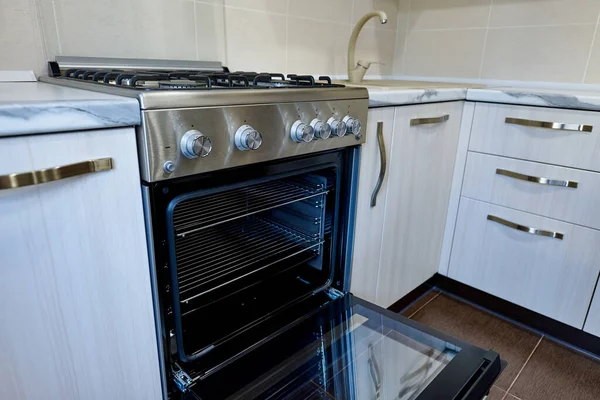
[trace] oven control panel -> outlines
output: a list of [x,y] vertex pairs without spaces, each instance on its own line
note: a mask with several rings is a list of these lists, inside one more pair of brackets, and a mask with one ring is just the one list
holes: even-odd
[[220,107],[210,107],[143,111],[142,125],[138,130],[138,143],[141,149],[141,168],[142,179],[151,182],[174,178],[319,152],[362,144],[365,140],[361,125],[367,122],[368,99],[348,100]]

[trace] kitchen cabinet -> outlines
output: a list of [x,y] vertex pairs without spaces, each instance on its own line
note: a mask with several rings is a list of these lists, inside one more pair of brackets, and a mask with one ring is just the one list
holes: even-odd
[[385,216],[385,223],[383,229],[377,298],[376,304],[388,307],[434,275],[438,270],[459,135],[463,102],[452,103],[437,103],[397,108],[394,123],[394,138],[392,146]]
[[590,307],[584,327],[584,331],[594,335],[600,337],[600,288],[596,287],[595,293]]
[[90,131],[0,138],[0,175],[40,170],[89,160],[112,159],[112,170],[106,160],[94,164],[106,170],[86,173],[79,167],[79,175],[36,185],[0,190],[0,244],[2,256],[0,263],[0,355],[0,399],[162,399],[156,337],[135,136],[133,127]]
[[[371,199],[379,177],[382,165],[380,149],[385,148],[385,166],[389,168],[395,109],[391,108],[370,109],[366,129],[366,142],[362,145],[358,188],[351,286],[352,293],[366,300],[376,303],[377,299],[377,282],[379,265],[389,177],[385,175],[376,197],[376,204],[371,208]],[[381,146],[377,136],[377,124],[381,122],[382,136]]]
[[[351,291],[355,294],[384,307],[388,307],[427,280],[438,271],[461,122],[463,102],[451,102],[370,110],[367,126],[367,142],[362,148]],[[376,130],[378,121],[383,121],[383,134],[386,150],[386,174],[374,208],[370,206],[371,196],[379,175],[380,158]]]
[[[600,269],[600,249],[597,245],[600,241],[600,231],[516,210],[462,197],[457,221],[449,273],[451,278],[580,329],[583,325]],[[539,232],[556,233],[563,236],[549,237],[524,231],[516,226],[536,228]]]

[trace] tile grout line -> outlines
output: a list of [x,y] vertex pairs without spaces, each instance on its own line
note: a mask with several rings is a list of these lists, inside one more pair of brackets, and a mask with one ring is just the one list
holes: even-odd
[[414,312],[409,316],[407,317],[410,319],[419,312],[425,307],[429,304],[439,296],[440,296],[442,292],[438,291],[438,293],[432,298]]
[[509,387],[506,391],[506,394],[504,398],[506,398],[506,396],[510,394],[510,391],[513,387],[520,376],[522,372],[530,360],[537,349],[541,343],[545,336],[546,335],[542,335],[534,348],[517,374],[513,381]]
[[478,76],[479,79],[481,79],[484,63],[487,44],[488,34],[489,36],[489,30],[491,19],[493,7],[493,0],[490,0],[490,2],[486,27],[483,44],[480,66]]
[[62,55],[62,47],[58,24],[56,9],[55,0],[52,0],[52,8],[54,20],[56,35],[57,36],[58,48],[59,54]]
[[595,29],[593,35],[587,60],[584,71],[583,77],[581,83],[585,83],[587,76],[588,71],[595,44],[596,37],[598,32],[598,28],[600,24],[600,12],[597,19],[597,20]]
[[[406,20],[405,34],[403,50],[402,54],[401,73],[403,75],[406,70],[406,56],[408,44],[408,40],[410,31],[410,25],[412,1],[408,1],[408,12]],[[397,29],[396,27],[397,31],[399,27],[397,23]]]
[[195,49],[196,56],[196,60],[199,60],[199,50],[198,35],[197,10],[196,1],[193,1],[193,13],[194,29]]

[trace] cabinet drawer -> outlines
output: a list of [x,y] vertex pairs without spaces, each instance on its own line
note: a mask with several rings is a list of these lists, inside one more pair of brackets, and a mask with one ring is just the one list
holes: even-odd
[[[449,277],[577,328],[582,328],[600,268],[598,261],[600,254],[600,231],[590,229],[462,197],[460,204],[449,270]],[[488,216],[494,216],[519,225],[562,234],[562,239],[533,234],[490,220]]]
[[[469,149],[480,152],[585,169],[600,171],[600,113],[582,111],[477,103],[475,112]],[[536,126],[541,123],[555,123],[552,129]],[[576,130],[578,129],[591,130],[591,132]]]
[[470,152],[467,159],[462,195],[471,198],[484,201],[598,229],[600,229],[600,210],[597,206],[597,200],[600,196],[600,173],[579,170]]

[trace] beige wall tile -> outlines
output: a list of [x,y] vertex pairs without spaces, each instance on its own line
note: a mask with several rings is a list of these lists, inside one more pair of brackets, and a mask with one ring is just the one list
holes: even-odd
[[121,0],[105,0],[100,7],[95,0],[54,0],[56,11],[58,29],[63,55],[150,58],[196,59],[196,51],[193,2],[181,0],[130,0],[127,8],[130,12],[114,12],[123,9]]
[[393,74],[393,70],[396,32],[390,30],[369,28],[365,27],[362,31],[358,39],[355,54],[356,60],[373,61],[382,63],[384,64],[373,64],[367,72],[366,76],[383,75],[388,76]]
[[39,27],[36,8],[33,1],[29,0],[0,0],[0,70],[33,70],[38,74],[45,72],[45,65],[46,57],[44,53]]
[[213,3],[208,3],[196,2],[195,7],[196,40],[198,59],[212,61],[220,61],[226,64],[225,44],[224,11],[223,5],[217,2]]
[[287,0],[225,0],[225,6],[239,7],[251,9],[276,13],[280,13],[285,14],[287,11]]
[[504,0],[494,0],[491,15],[490,26],[498,27],[505,26],[524,26],[581,23],[596,23],[600,9],[600,0],[530,0],[526,1]]
[[412,0],[410,7],[410,26],[411,30],[430,29],[469,28],[486,27],[488,22],[491,0]]
[[49,60],[54,60],[55,57],[62,54],[60,50],[60,46],[54,14],[52,0],[38,0],[37,2],[39,10],[40,22],[40,28],[42,36],[42,46],[44,46],[46,55]]
[[404,64],[404,75],[467,78],[476,78],[479,74],[486,29],[470,29],[468,30],[431,31],[413,31],[409,33]]
[[595,25],[572,25],[566,26],[489,29],[482,72],[482,78],[545,81],[582,82],[585,66],[587,61]]
[[287,67],[289,72],[300,74],[331,74],[342,75],[347,73],[347,42],[350,32],[350,25],[322,21],[317,21],[290,16],[288,20],[288,50]]
[[584,83],[596,84],[600,84],[600,28],[596,34],[593,46],[590,59],[587,68],[587,72],[585,78]]
[[235,8],[225,7],[226,36],[227,40],[227,54],[228,66],[233,70],[275,71],[280,72],[286,71],[286,18],[281,18],[279,15],[256,11],[251,11]]
[[289,0],[289,15],[293,16],[344,23],[350,23],[352,14],[352,0]]
[[365,25],[366,27],[387,29],[396,30],[397,26],[397,16],[399,9],[399,0],[354,0],[353,21],[352,20],[353,25],[365,14],[372,11],[384,11],[388,17],[388,22],[383,26],[377,18],[372,19]]
[[393,75],[398,76],[403,75],[404,71],[404,59],[406,39],[407,35],[405,30],[399,29],[396,33],[395,46],[393,65]]

